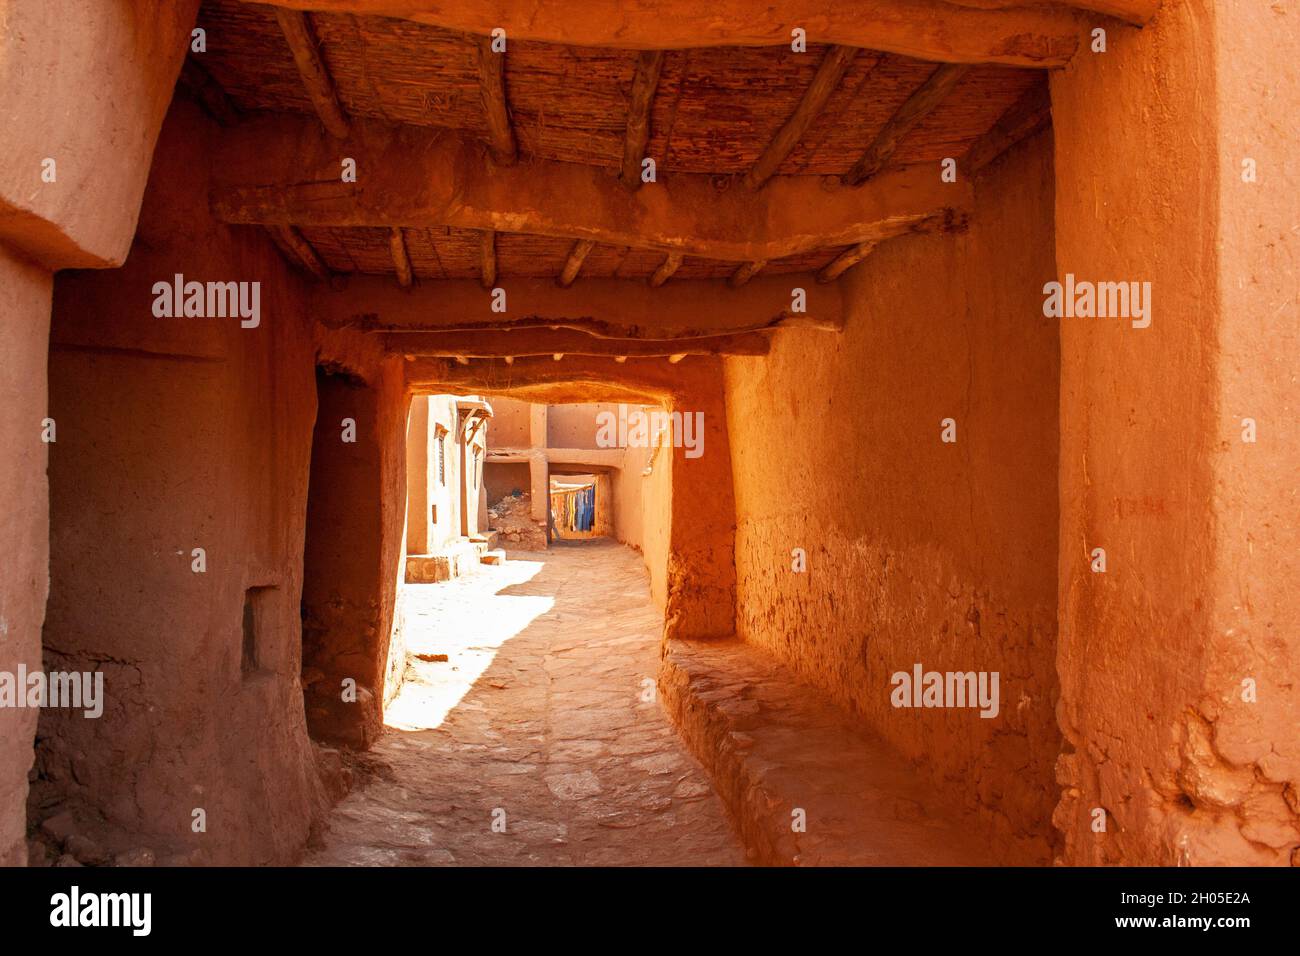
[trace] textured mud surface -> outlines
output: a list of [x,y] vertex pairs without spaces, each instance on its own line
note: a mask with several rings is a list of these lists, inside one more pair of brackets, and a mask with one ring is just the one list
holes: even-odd
[[444,584],[415,586],[407,590],[409,679],[387,713],[388,731],[367,756],[357,786],[335,809],[321,838],[306,860],[309,865],[737,865],[745,860],[707,776],[681,742],[657,701],[644,699],[657,671],[661,619],[651,604],[639,554],[619,545],[593,541],[544,554],[515,553],[508,562]]

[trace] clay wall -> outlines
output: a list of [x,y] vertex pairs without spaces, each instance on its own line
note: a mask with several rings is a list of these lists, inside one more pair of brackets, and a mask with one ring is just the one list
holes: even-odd
[[[0,468],[0,487],[5,505],[0,532],[10,551],[0,569],[0,671],[40,667],[42,628],[48,584],[48,490],[42,422],[48,411],[47,347],[52,293],[52,269],[118,265],[129,249],[155,141],[170,99],[198,2],[182,0],[159,12],[155,5],[127,0],[110,0],[90,8],[76,0],[8,0],[0,24],[0,212],[0,352],[0,445],[7,450]],[[34,710],[5,708],[0,714],[0,865],[25,863],[26,802],[37,716]]]
[[[1045,133],[1005,154],[980,175],[969,233],[909,237],[885,243],[843,279],[850,305],[846,331],[815,336],[778,333],[769,358],[728,358],[725,378],[736,493],[737,633],[768,649],[805,679],[860,715],[864,725],[924,767],[934,782],[994,833],[992,862],[1047,862],[1053,838],[1049,817],[1057,795],[1051,770],[1061,745],[1055,723],[1058,327],[1042,315],[1040,288],[1053,275],[1051,136]],[[1000,714],[985,720],[973,709],[894,708],[891,675],[919,664],[927,671],[1000,671]],[[942,442],[943,419],[955,420],[956,443]],[[796,547],[806,554],[806,572],[792,571]]]
[[[501,396],[492,396],[491,401],[493,411],[489,439],[489,448],[525,448],[531,445],[530,426],[530,403]],[[527,483],[520,488],[527,490]]]
[[[428,451],[428,501],[436,511],[436,518],[432,521],[429,545],[430,553],[436,552],[462,536],[462,500],[461,496],[462,460],[455,397],[448,395],[428,395],[429,410]],[[440,440],[442,444],[443,467],[440,473],[438,462],[438,445]]]
[[489,505],[493,505],[517,489],[523,493],[529,493],[531,485],[530,468],[528,462],[494,462],[490,458],[484,464],[484,480],[485,492]]
[[593,449],[600,447],[597,443],[598,426],[597,417],[602,412],[608,412],[617,417],[618,407],[617,403],[552,404],[548,409],[547,426],[547,447],[554,448]]
[[[1059,770],[1062,793],[1055,820],[1066,836],[1064,859],[1073,864],[1287,864],[1300,838],[1300,754],[1296,741],[1297,600],[1293,586],[1297,550],[1293,479],[1300,457],[1286,411],[1294,385],[1296,240],[1291,202],[1297,185],[1293,129],[1279,125],[1277,108],[1296,94],[1294,25],[1276,5],[1168,3],[1142,32],[1115,36],[1107,55],[1080,58],[1052,81],[1057,148],[1057,270],[1083,279],[1150,282],[1152,307],[1147,328],[1112,319],[1063,321],[1061,398],[1060,721],[1067,745]],[[1110,558],[1104,575],[1091,571],[1090,550],[1101,546]],[[1257,421],[1258,442],[1243,442],[1245,417]],[[1088,826],[1099,809],[1109,822],[1104,834]],[[1246,159],[1254,160],[1256,179],[1243,179]]]
[[[657,607],[662,610],[666,604],[667,581],[667,560],[670,528],[672,456],[669,449],[638,446],[626,448],[623,467],[613,474],[614,529],[617,539],[641,550],[650,580],[651,595]],[[650,475],[643,473],[653,465]]]
[[[214,225],[207,215],[205,169],[211,129],[192,106],[179,102],[162,133],[132,256],[120,271],[62,273],[56,281],[50,364],[50,410],[61,427],[50,461],[51,515],[50,596],[44,634],[46,666],[63,670],[102,670],[107,701],[101,719],[49,708],[42,713],[34,805],[74,804],[109,846],[120,832],[155,839],[155,851],[196,852],[204,862],[286,863],[300,848],[322,798],[306,730],[299,674],[304,517],[315,403],[313,344],[299,286],[265,235]],[[260,281],[260,324],[246,329],[237,318],[158,318],[154,285],[178,273],[196,281]],[[195,807],[207,814],[208,833],[191,830]]]
[[[50,361],[50,413],[60,425],[50,462],[51,514],[50,598],[44,635],[47,668],[103,671],[107,702],[99,720],[48,708],[42,715],[32,811],[35,818],[65,806],[111,850],[116,840],[149,841],[160,858],[208,863],[284,863],[297,855],[324,800],[304,711],[303,682],[325,686],[345,675],[356,680],[359,694],[329,731],[359,745],[377,725],[403,527],[405,387],[396,361],[346,369],[323,352],[304,308],[305,280],[287,266],[264,232],[216,225],[207,215],[207,164],[213,127],[190,103],[178,101],[163,130],[131,258],[120,271],[62,273],[56,280]],[[156,282],[170,283],[179,272],[188,281],[258,282],[259,315],[254,319],[158,316]],[[192,830],[195,808],[206,813],[207,832]],[[344,441],[344,417],[356,422],[356,442]],[[309,618],[307,657],[301,608]],[[304,553],[312,576],[304,588]]]
[[[0,246],[0,352],[0,439],[7,451],[0,458],[0,536],[7,552],[0,564],[0,671],[15,675],[21,665],[32,671],[41,667],[41,633],[48,587],[48,488],[46,474],[49,447],[42,439],[47,411],[47,349],[53,277],[48,272]],[[38,713],[36,709],[0,707],[0,866],[23,865],[27,859],[25,809]]]

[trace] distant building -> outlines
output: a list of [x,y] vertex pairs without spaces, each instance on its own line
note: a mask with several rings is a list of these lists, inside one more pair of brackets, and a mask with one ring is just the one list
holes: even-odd
[[488,423],[493,416],[492,406],[480,396],[418,395],[413,398],[407,424],[407,480],[406,581],[411,582],[441,581],[455,576],[484,560],[491,562],[501,559],[499,554],[493,554],[487,532],[487,503],[483,490]]

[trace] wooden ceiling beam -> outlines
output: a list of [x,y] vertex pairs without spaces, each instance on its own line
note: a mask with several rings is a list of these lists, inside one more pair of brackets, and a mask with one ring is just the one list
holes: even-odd
[[345,138],[349,135],[350,124],[339,101],[335,84],[321,54],[318,42],[306,13],[276,7],[275,14],[307,92],[323,125],[336,138]]
[[995,63],[1015,66],[1054,68],[1064,66],[1085,42],[1100,13],[1140,25],[1154,16],[1160,0],[771,0],[757,16],[753,0],[660,0],[653,4],[608,0],[591,0],[577,5],[569,0],[500,0],[491,4],[475,0],[268,0],[274,6],[302,10],[397,17],[484,36],[501,27],[510,38],[570,45],[649,50],[729,46],[789,46],[792,27],[806,26],[810,41],[879,50],[936,62]]
[[733,288],[738,288],[749,282],[767,263],[763,261],[758,261],[741,264],[727,280],[729,285]]
[[902,139],[927,115],[937,107],[969,70],[965,65],[944,64],[937,68],[917,90],[912,93],[880,130],[869,148],[842,179],[844,185],[857,186],[877,175],[889,162]]
[[822,268],[817,275],[817,280],[822,283],[827,283],[836,279],[844,272],[865,259],[874,249],[878,243],[874,242],[864,242],[844,251],[831,262]]
[[223,88],[198,61],[195,56],[191,55],[185,59],[180,78],[180,83],[213,119],[221,126],[228,127],[236,125],[240,118],[238,109],[230,99]]
[[497,260],[495,244],[495,231],[491,229],[480,230],[479,246],[480,283],[484,289],[491,289],[495,286],[497,277]]
[[460,228],[550,236],[739,263],[766,261],[894,235],[937,213],[970,208],[971,192],[968,182],[942,183],[933,164],[884,171],[862,187],[827,186],[821,176],[777,176],[758,192],[719,188],[711,176],[680,173],[657,189],[629,191],[600,168],[542,160],[494,170],[484,165],[481,143],[449,132],[356,120],[347,150],[367,172],[364,184],[339,181],[337,144],[305,118],[263,113],[226,132],[218,143],[211,206],[218,221],[339,228],[359,227]]
[[331,275],[330,271],[310,244],[295,227],[284,225],[274,225],[266,227],[271,238],[290,263],[304,269],[320,279],[329,279]]
[[823,110],[859,51],[854,47],[834,46],[824,56],[813,79],[793,113],[755,163],[746,173],[743,180],[746,187],[757,190],[769,179],[798,144]]
[[594,240],[577,240],[571,249],[557,281],[561,287],[568,288],[575,281],[585,259],[595,245]]
[[764,355],[769,351],[769,336],[760,332],[751,332],[686,339],[614,339],[597,337],[573,330],[534,329],[530,330],[386,333],[380,337],[385,350],[397,354],[434,357],[499,358],[545,355],[599,355],[603,356],[664,357],[676,354],[734,355]]
[[1051,121],[1051,109],[1050,96],[1046,84],[1035,84],[997,120],[993,127],[971,145],[961,163],[968,175],[973,175],[1016,143],[1047,127]]
[[[492,298],[473,280],[446,280],[402,290],[386,277],[354,274],[314,288],[309,308],[325,327],[404,335],[428,332],[517,332],[529,330],[569,330],[606,339],[686,339],[790,328],[836,332],[843,329],[845,308],[839,285],[818,285],[812,273],[771,276],[761,274],[737,290],[718,280],[678,280],[660,288],[613,278],[586,278],[580,290],[559,288],[551,279],[514,279],[509,282],[509,312],[495,314],[491,309]],[[793,312],[792,288],[803,288],[806,312]]]
[[390,251],[399,285],[403,288],[412,288],[414,279],[413,271],[402,229],[395,227],[390,230]]
[[695,397],[704,389],[717,389],[717,359],[706,358],[673,366],[658,357],[629,357],[623,364],[604,356],[570,356],[560,363],[544,356],[519,356],[509,365],[502,359],[482,359],[463,365],[447,358],[416,358],[404,363],[407,385],[414,393],[428,393],[509,395],[550,404],[590,401],[626,401],[641,404],[661,404],[675,396]]
[[516,162],[518,153],[516,139],[510,117],[505,88],[504,71],[505,53],[493,52],[491,37],[476,37],[477,63],[480,89],[486,124],[489,132],[489,142],[494,160],[500,165],[512,165]]
[[656,288],[660,287],[678,271],[685,257],[680,253],[670,252],[648,280],[650,287]]
[[629,102],[625,133],[623,157],[620,178],[624,185],[632,189],[637,189],[642,185],[641,172],[647,144],[650,136],[650,117],[665,54],[661,51],[643,51],[638,56]]

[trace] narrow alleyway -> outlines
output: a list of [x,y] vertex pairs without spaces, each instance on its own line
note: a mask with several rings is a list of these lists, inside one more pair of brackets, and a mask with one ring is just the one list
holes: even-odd
[[388,711],[389,733],[368,753],[358,786],[331,813],[328,830],[307,856],[308,865],[678,865],[739,864],[745,860],[706,775],[679,739],[658,702],[645,700],[656,674],[662,618],[651,603],[641,556],[625,546],[601,540],[557,548],[548,553],[512,552],[508,563],[443,583],[407,587],[403,608],[410,666],[407,681]]

